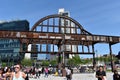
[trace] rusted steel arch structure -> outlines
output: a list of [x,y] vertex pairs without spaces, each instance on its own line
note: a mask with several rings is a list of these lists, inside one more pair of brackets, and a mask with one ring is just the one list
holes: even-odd
[[[19,39],[21,43],[22,44],[28,44],[26,45],[32,44],[36,44],[40,46],[40,50],[38,51],[28,51],[27,49],[25,50],[22,49],[23,46],[21,45],[21,48],[20,53],[31,53],[35,54],[40,53],[55,54],[59,54],[59,56],[64,53],[64,55],[69,54],[88,54],[93,55],[93,64],[95,67],[95,57],[94,44],[99,43],[105,43],[109,44],[109,49],[111,57],[111,66],[113,70],[112,53],[112,49],[111,47],[113,44],[120,43],[120,38],[119,36],[115,36],[99,35],[94,35],[87,31],[75,20],[67,16],[65,16],[56,14],[54,15],[50,15],[43,18],[36,22],[34,26],[32,27],[31,31],[6,31],[0,30],[0,38],[7,39]],[[51,44],[53,45],[52,51],[49,51],[48,49],[48,45]],[[45,49],[45,51],[42,50],[42,48],[41,44],[46,44]],[[57,47],[58,51],[57,50],[56,52],[54,47]],[[68,49],[66,48],[69,47]],[[59,61],[60,63],[60,60]]]
[[[52,18],[55,19],[55,18],[59,18],[59,19],[65,19],[70,21],[72,22],[75,24],[81,29],[81,32],[82,32],[81,34],[88,34],[91,35],[91,33],[85,30],[85,29],[82,27],[82,25],[79,24],[80,23],[75,20],[73,18],[67,16],[64,16],[59,14],[49,15],[42,18],[35,23],[32,28],[31,31],[35,31],[36,27],[43,23],[43,21],[48,20]],[[60,24],[58,26],[60,26]],[[54,24],[54,21],[53,24]],[[55,25],[52,25],[55,26]],[[60,21],[60,20],[59,20]],[[59,22],[60,23],[60,22]],[[48,24],[49,25],[49,24]]]
[[[89,37],[89,35],[93,35],[91,33],[85,30],[82,26],[83,25],[78,24],[80,23],[70,17],[61,15],[62,14],[55,14],[53,15],[49,15],[45,17],[44,17],[36,22],[32,28],[31,31],[46,32],[49,33],[49,32],[48,27],[52,27],[53,30],[54,31],[50,32],[51,33],[54,35],[54,33],[57,34],[63,34],[62,39],[58,40],[58,43],[56,44],[53,43],[55,42],[51,43],[53,42],[50,43],[56,45],[57,45],[58,49],[59,57],[62,51],[62,53],[64,53],[63,55],[63,56],[67,54],[67,55],[72,54],[92,54],[93,56],[93,65],[95,65],[95,59],[94,44],[99,42],[100,41],[95,41],[83,40],[87,38],[86,36],[87,36],[92,39],[93,39],[93,37]],[[78,34],[80,36],[81,34],[81,41],[80,38],[77,40],[69,41],[71,37],[68,39],[65,38],[66,33],[68,35],[70,35],[67,37],[71,36],[75,36],[75,38],[78,38]],[[85,50],[84,47],[85,46],[86,46],[88,50],[87,52],[83,51]],[[55,28],[58,27],[58,31],[56,33],[54,29]],[[79,45],[81,45],[81,49],[82,49],[79,53]],[[47,29],[48,30],[44,31],[44,27],[47,27]],[[67,50],[66,48],[69,47],[71,48],[68,48],[72,50]],[[72,48],[76,48],[76,52],[74,49],[73,51]],[[63,51],[62,47],[63,48],[65,48],[65,49],[64,52]],[[90,50],[90,46],[92,46],[91,48],[91,52]],[[80,30],[79,29],[77,33],[77,31],[78,27]],[[38,27],[42,27],[38,29],[37,29]],[[51,23],[50,20],[50,19],[52,19]],[[68,28],[68,32],[66,31]],[[47,42],[50,40],[46,40]],[[64,22],[69,21],[66,23]],[[57,18],[57,22],[56,20]],[[62,29],[62,33],[61,31]],[[72,26],[73,25],[75,26]],[[44,44],[44,41],[43,42]],[[64,46],[66,47],[63,47]],[[54,54],[54,51],[53,52]],[[60,63],[60,60],[59,61]]]
[[[32,28],[31,31],[33,31],[44,32],[43,27],[44,28],[45,27],[47,27],[47,30],[45,32],[50,33],[52,33],[54,36],[54,32],[56,34],[63,34],[62,37],[63,38],[58,40],[57,39],[57,44],[54,44],[54,42],[52,43],[51,41],[51,44],[53,44],[58,46],[58,52],[60,57],[61,51],[63,51],[61,47],[65,48],[64,52],[64,56],[66,54],[92,54],[93,56],[93,64],[95,67],[95,57],[94,44],[99,43],[108,43],[109,45],[110,52],[111,58],[111,65],[113,69],[112,58],[112,52],[111,45],[115,44],[119,42],[119,38],[107,36],[100,35],[98,36],[99,35],[94,35],[83,28],[82,25],[78,24],[80,23],[70,17],[61,15],[62,14],[55,14],[53,15],[49,15],[45,17],[44,17],[36,22]],[[67,45],[68,46],[72,47],[70,49],[74,48],[75,47],[77,50],[75,52],[72,50],[66,50]],[[72,30],[73,27],[78,28],[80,29],[80,32],[77,32],[77,30],[73,31]],[[53,27],[53,31],[51,32],[49,32],[48,27]],[[81,53],[80,51],[79,53],[79,45],[81,45],[82,49]],[[84,52],[85,48],[84,50],[84,46],[86,46],[88,50],[87,52]],[[69,41],[72,36],[76,36],[74,38],[74,40],[70,41]],[[56,27],[59,27],[57,32],[55,32],[54,28]],[[68,35],[68,37],[71,36],[69,39],[66,39],[65,36]],[[38,29],[36,29],[40,26],[42,28]],[[71,23],[75,24],[76,25],[72,26],[72,24]],[[78,38],[79,37],[78,41],[77,39],[76,41],[75,38]],[[64,22],[68,21],[68,23],[67,24]],[[50,19],[52,19],[52,22],[50,22]],[[72,45],[76,45],[73,48]],[[56,22],[56,18],[57,20],[57,25]],[[68,29],[68,32],[65,30]],[[91,47],[91,52],[90,49],[90,45]],[[55,38],[52,40],[55,40],[56,42]],[[53,51],[53,53],[57,53],[55,52]],[[47,21],[46,22],[46,23],[43,22]],[[62,30],[63,32],[60,31]],[[69,29],[70,27],[70,31]],[[79,38],[81,37],[81,39]],[[44,41],[43,42],[44,44]],[[63,47],[64,46],[66,47]]]
[[[75,36],[74,34],[76,34],[76,38],[77,38],[77,35],[92,35],[91,33],[85,30],[82,26],[83,25],[78,24],[80,23],[78,22],[72,18],[67,16],[64,16],[60,14],[55,14],[53,15],[49,15],[42,18],[36,22],[33,26],[31,30],[32,31],[44,32],[51,33],[55,36],[55,34],[62,34],[62,39],[56,41],[58,42],[59,43],[55,44],[54,43],[56,40],[54,38],[53,42],[54,41],[52,44],[52,41],[51,42],[51,44],[57,45],[58,48],[58,52],[54,52],[54,46],[53,48],[53,52],[52,52],[53,54],[58,53],[59,55],[59,62],[58,60],[59,64],[61,62],[60,57],[62,52],[64,54],[61,56],[67,55],[65,56],[69,56],[69,54],[93,54],[94,56],[94,51],[89,52],[91,51],[90,50],[89,45],[92,45],[92,42],[84,41],[69,41],[70,38],[68,39],[65,38],[66,34],[70,35],[67,37],[73,36],[71,35]],[[88,50],[88,52],[84,52],[84,46],[87,46]],[[82,50],[80,52],[78,47],[78,45],[83,45],[81,46]],[[47,44],[47,42],[51,40],[47,40],[46,40],[47,41],[46,43],[47,47],[46,45],[47,49],[48,49],[48,45],[51,45],[49,44]],[[49,31],[49,28],[54,29],[51,31]],[[59,31],[54,31],[56,30],[55,28],[59,29],[57,30]],[[67,49],[65,48],[70,47]],[[42,42],[45,43],[45,41]],[[77,50],[74,50],[75,48]],[[45,51],[48,52],[50,51]],[[72,49],[73,47],[74,49]],[[38,28],[39,27],[41,28]],[[42,54],[42,51],[41,52]],[[64,61],[63,62],[64,64]]]

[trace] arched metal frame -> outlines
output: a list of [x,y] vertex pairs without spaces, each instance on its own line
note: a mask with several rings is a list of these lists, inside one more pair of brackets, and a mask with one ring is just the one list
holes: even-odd
[[[58,53],[60,51],[64,51],[62,50],[63,46],[60,46],[64,44],[65,46],[65,47],[64,48],[67,54],[76,54],[74,53],[79,54],[77,53],[81,54],[85,54],[83,53],[90,54],[92,53],[93,54],[92,50],[91,48],[91,53],[89,48],[88,46],[88,50],[89,51],[85,52],[84,46],[88,45],[87,46],[91,45],[88,43],[90,42],[85,42],[85,43],[82,41],[78,41],[80,42],[74,45],[75,42],[73,42],[75,41],[66,43],[67,41],[68,40],[64,40],[66,34],[69,35],[73,35],[74,37],[74,34],[78,35],[82,34],[87,35],[92,35],[92,34],[84,29],[79,23],[80,22],[78,22],[70,17],[61,15],[59,14],[53,14],[55,15],[51,15],[44,17],[36,22],[32,28],[31,31],[33,31],[45,33],[52,33],[54,37],[55,34],[63,34],[63,38],[61,40],[60,39],[58,43],[59,44],[55,44],[52,49],[54,50],[50,51],[50,52],[55,53],[56,53],[56,51],[52,51],[55,50],[54,47],[56,45],[58,46],[58,51],[59,49]],[[74,50],[73,52],[72,47],[76,46],[76,51]],[[82,45],[81,50],[82,51],[79,51],[80,49],[81,48],[77,46],[80,45],[78,46]],[[69,48],[70,49],[72,50],[66,50],[67,46],[66,48],[67,45]],[[46,45],[50,45],[51,44],[47,44],[47,42]],[[43,52],[41,49],[40,52]],[[49,52],[47,49],[46,53],[47,52]],[[47,47],[49,46],[45,46]],[[43,42],[45,43],[44,41]]]
[[[91,35],[91,33],[85,30],[79,23],[80,22],[78,22],[70,17],[66,16],[58,15],[60,14],[54,14],[56,15],[51,15],[44,17],[36,22],[32,28],[31,31],[36,31],[36,28],[39,26],[47,27],[45,26],[50,27],[59,27],[60,30],[61,27],[66,28],[66,26],[67,28],[66,23],[64,23],[64,24],[62,27],[61,22],[62,20],[60,19],[63,19],[64,21],[63,22],[66,22],[68,19],[68,21],[70,24],[69,23],[69,28],[73,28],[71,25],[71,21],[72,22],[76,25],[74,26],[78,26],[76,28],[78,27],[81,31],[81,34],[87,34]],[[52,24],[53,25],[49,25],[51,24],[49,20],[52,19],[53,19]],[[56,25],[55,21],[56,23],[55,19],[58,19],[57,23],[59,24]],[[47,20],[47,23],[45,24],[42,23],[45,21]],[[45,31],[40,31],[43,32]],[[47,30],[47,32],[48,32],[48,31]],[[53,32],[54,32],[54,31],[53,30]],[[60,32],[59,31],[59,33],[60,33]]]

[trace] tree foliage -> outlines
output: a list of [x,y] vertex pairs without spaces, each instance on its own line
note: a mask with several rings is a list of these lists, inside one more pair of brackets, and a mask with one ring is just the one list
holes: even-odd
[[92,59],[86,58],[88,59],[81,59],[81,64],[85,64],[92,63]]
[[72,66],[76,65],[75,60],[73,59],[69,59],[68,61],[68,65]]
[[[102,61],[107,63],[108,62],[112,61],[111,60],[111,57],[109,56],[104,57],[106,56],[100,56],[102,57],[98,57],[94,58],[97,60],[95,61],[101,61],[102,63]],[[117,58],[113,56],[113,61],[118,61],[118,59]]]
[[42,62],[42,66],[47,66],[51,65],[52,66],[56,66],[58,64],[57,61],[58,60],[53,60],[47,61],[49,60],[45,60],[43,61]]
[[73,58],[69,59],[68,60],[68,65],[75,66],[79,65],[81,62],[81,60],[79,56],[77,55],[76,54]]
[[52,60],[51,59],[50,64],[53,66],[57,65],[57,60]]
[[45,60],[43,61],[42,62],[42,66],[49,66],[49,61]]
[[31,59],[23,59],[21,62],[22,65],[27,66],[32,66],[33,62]]

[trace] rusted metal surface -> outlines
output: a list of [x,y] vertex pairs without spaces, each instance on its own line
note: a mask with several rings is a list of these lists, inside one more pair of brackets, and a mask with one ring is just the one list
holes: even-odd
[[[63,39],[63,35],[62,34],[58,33],[54,34],[56,33],[46,33],[48,32],[44,33],[41,33],[33,31],[24,32],[22,31],[16,32],[18,31],[0,31],[0,38],[6,38],[17,39],[21,39],[26,42],[27,39],[28,43],[40,43],[44,42],[50,44],[50,43],[53,44],[58,44],[59,40],[62,40]],[[120,41],[120,37],[116,36],[112,36],[98,35],[90,35],[78,34],[80,35],[76,34],[73,35],[67,34],[64,35],[65,37],[65,44],[69,44],[71,43],[77,45],[77,44],[81,44],[81,42],[84,42],[83,45],[91,45],[97,43],[112,43],[110,44],[119,43]],[[60,44],[62,44],[61,42]]]
[[[32,44],[48,44],[61,45],[63,44],[62,41],[63,38],[63,34],[55,33],[57,34],[51,33],[41,33],[33,31],[28,32],[24,32],[20,31],[19,32],[15,31],[0,31],[0,38],[7,38],[16,39],[20,39],[21,43]],[[64,45],[65,44],[66,45],[73,46],[71,45],[76,45],[91,46],[97,43],[107,43],[112,44],[119,43],[120,41],[120,37],[111,36],[99,35],[90,35],[78,34],[80,35],[76,34],[73,35],[67,34],[64,35],[65,41]],[[92,51],[90,52],[88,47],[88,52],[84,52],[84,48],[83,46],[83,51],[78,52],[80,51],[78,51],[79,48],[77,46],[77,51],[76,52],[72,52],[72,49],[71,52],[64,52],[67,54],[90,54],[95,52]],[[53,51],[51,52],[48,51],[44,52],[41,51],[37,53],[47,53],[47,52],[51,54],[55,53],[57,53]],[[36,52],[32,52],[30,53],[34,53]]]

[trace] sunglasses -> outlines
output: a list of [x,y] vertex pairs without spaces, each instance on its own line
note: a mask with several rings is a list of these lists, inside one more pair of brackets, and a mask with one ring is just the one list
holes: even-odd
[[19,69],[21,67],[13,67]]

